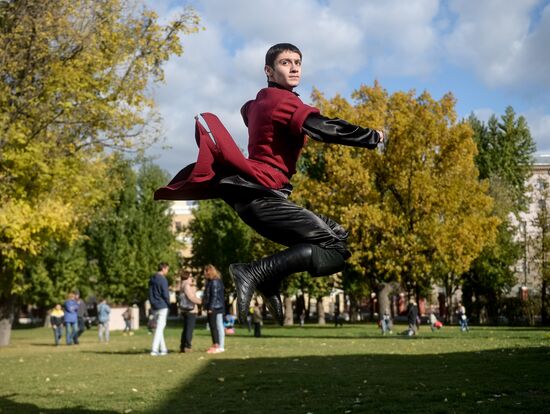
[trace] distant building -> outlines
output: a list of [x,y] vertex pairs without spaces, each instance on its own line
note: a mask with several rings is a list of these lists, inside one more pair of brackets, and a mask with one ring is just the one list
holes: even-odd
[[184,247],[180,252],[184,258],[188,258],[191,256],[192,246],[192,238],[185,230],[193,216],[192,211],[196,203],[182,200],[172,201],[170,211],[173,215],[172,230],[176,236],[177,240],[184,243]]
[[545,188],[550,189],[550,154],[536,156],[533,168],[533,173],[528,182],[528,186],[530,199],[530,203],[527,213],[520,213],[521,221],[518,226],[518,239],[525,243],[525,249],[523,257],[516,266],[517,283],[513,288],[511,294],[515,295],[520,294],[522,288],[531,291],[540,291],[541,280],[539,274],[539,267],[537,261],[534,257],[535,249],[535,242],[539,232],[535,222],[537,215],[541,208],[550,208],[550,200],[544,198],[543,191]]

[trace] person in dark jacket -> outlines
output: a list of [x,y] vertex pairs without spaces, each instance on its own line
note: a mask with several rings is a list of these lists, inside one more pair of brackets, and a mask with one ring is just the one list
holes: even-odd
[[75,292],[75,299],[79,306],[77,314],[77,321],[78,329],[77,334],[75,338],[75,343],[78,344],[80,336],[86,331],[86,320],[88,317],[88,312],[87,305],[81,297],[79,292]]
[[418,307],[414,299],[410,299],[407,312],[408,330],[408,336],[412,336],[417,334],[418,326]]
[[149,287],[148,296],[154,316],[156,320],[156,326],[152,345],[151,356],[166,355],[168,352],[164,336],[164,331],[166,324],[170,302],[168,282],[166,276],[169,270],[169,265],[166,263],[160,263],[158,267],[158,272],[151,277],[149,281]]
[[208,322],[210,326],[210,331],[212,339],[212,345],[207,351],[207,353],[217,353],[224,352],[224,340],[225,336],[223,324],[223,319],[225,303],[224,292],[224,285],[219,272],[213,265],[209,264],[204,268],[204,276],[207,281],[203,301],[203,307],[207,312]]
[[244,157],[221,122],[212,114],[201,114],[209,129],[201,125],[199,117],[196,124],[199,153],[197,162],[181,170],[168,185],[155,191],[155,199],[190,200],[221,198],[233,208],[243,221],[264,237],[287,247],[287,249],[252,263],[238,263],[230,265],[229,270],[236,287],[238,312],[242,324],[246,319],[250,302],[255,291],[262,295],[268,308],[281,325],[284,320],[283,307],[280,295],[280,287],[283,279],[293,273],[307,271],[313,276],[326,276],[341,271],[351,254],[347,248],[347,232],[336,222],[299,206],[288,200],[292,190],[290,179],[296,171],[296,166],[307,135],[317,141],[374,149],[383,139],[383,132],[350,124],[343,120],[323,117],[318,109],[304,104],[292,90],[299,85],[301,76],[302,54],[296,46],[285,42],[273,46],[267,51],[264,70],[268,81],[267,87],[260,90],[255,99],[247,102],[240,110],[249,135],[248,158]]

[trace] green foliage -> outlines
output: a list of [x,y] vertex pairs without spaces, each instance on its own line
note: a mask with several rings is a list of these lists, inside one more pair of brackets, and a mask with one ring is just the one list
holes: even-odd
[[113,193],[107,207],[97,213],[81,238],[74,242],[52,242],[47,246],[25,266],[25,283],[33,287],[21,298],[27,303],[48,307],[63,300],[68,292],[77,289],[81,292],[82,296],[94,295],[108,298],[110,302],[119,303],[141,302],[146,298],[148,278],[156,269],[159,262],[164,261],[170,263],[172,269],[177,269],[179,264],[177,252],[179,247],[171,230],[171,219],[168,202],[157,202],[152,199],[153,191],[166,181],[167,176],[160,168],[144,160],[136,174],[130,162],[118,161],[111,171],[110,175],[118,175],[124,184],[117,193]]
[[474,139],[478,148],[478,153],[475,158],[481,179],[501,180],[510,195],[512,203],[511,212],[516,213],[523,210],[527,207],[527,182],[532,173],[533,155],[536,150],[535,144],[532,138],[526,121],[523,116],[517,117],[512,107],[507,107],[499,122],[495,115],[491,116],[487,124],[480,121],[472,114],[468,120],[474,131]]
[[478,150],[475,160],[479,170],[480,178],[489,184],[489,192],[494,201],[494,214],[502,220],[495,242],[485,247],[464,276],[463,288],[466,294],[465,301],[469,301],[472,295],[476,297],[476,302],[473,308],[475,314],[479,314],[481,306],[486,306],[489,311],[489,316],[496,317],[498,312],[497,303],[502,294],[508,291],[516,283],[513,267],[521,258],[526,240],[515,236],[519,229],[510,222],[511,214],[516,216],[527,207],[528,199],[527,183],[532,171],[533,157],[535,146],[525,119],[521,116],[517,118],[513,109],[509,106],[499,120],[493,115],[486,124],[477,119],[473,114],[468,118],[474,132],[474,137]]
[[95,281],[94,289],[97,294],[118,303],[141,302],[146,298],[149,275],[155,272],[159,261],[168,262],[173,270],[179,268],[178,245],[171,229],[172,217],[169,213],[169,202],[156,202],[152,197],[154,190],[167,181],[167,175],[157,166],[147,161],[143,161],[137,174],[132,169],[130,163],[123,164],[121,168],[124,173],[124,185],[114,201],[114,208],[104,213],[94,221],[87,231],[85,246],[89,262],[88,281]]

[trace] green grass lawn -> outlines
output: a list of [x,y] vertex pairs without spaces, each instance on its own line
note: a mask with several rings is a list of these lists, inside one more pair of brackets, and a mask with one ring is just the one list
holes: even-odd
[[209,334],[200,323],[195,332],[194,353],[178,354],[180,326],[170,326],[165,333],[171,354],[163,357],[153,357],[148,354],[152,338],[143,328],[130,337],[114,331],[109,344],[97,343],[97,328],[87,331],[78,346],[53,346],[53,334],[47,328],[17,329],[12,332],[11,346],[0,349],[0,413],[105,413],[347,413],[550,413],[550,331],[541,329],[502,327],[473,327],[469,333],[461,333],[457,327],[449,326],[434,334],[424,325],[416,338],[394,335],[383,337],[374,325],[351,325],[340,328],[312,325],[284,328],[264,325],[263,338],[254,338],[245,328],[226,338],[226,353],[211,355],[204,352],[210,345]]

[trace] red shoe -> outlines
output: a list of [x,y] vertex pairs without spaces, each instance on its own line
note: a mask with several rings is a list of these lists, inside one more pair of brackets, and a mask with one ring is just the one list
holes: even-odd
[[213,346],[209,348],[206,352],[206,353],[210,354],[214,353],[218,353],[219,351],[219,345],[213,345]]

